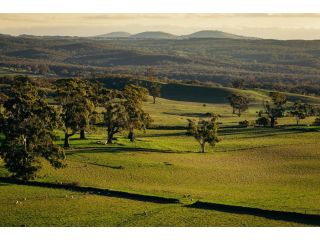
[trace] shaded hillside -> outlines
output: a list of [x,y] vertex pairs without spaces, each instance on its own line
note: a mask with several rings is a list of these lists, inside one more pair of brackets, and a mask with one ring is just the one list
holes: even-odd
[[[108,39],[61,37],[13,37],[5,35],[0,35],[0,67],[9,67],[23,69],[38,74],[37,65],[46,64],[48,68],[46,73],[61,76],[84,76],[101,74],[128,74],[138,76],[144,76],[151,65],[157,78],[162,79],[210,81],[229,86],[233,80],[242,79],[249,83],[269,84],[278,83],[295,86],[298,92],[300,83],[307,83],[311,86],[316,86],[320,81],[320,62],[319,57],[320,41],[291,41],[261,40],[205,38],[179,39]],[[150,32],[142,34],[146,36],[155,35],[160,38],[172,37],[160,32]],[[318,94],[316,89],[313,94]]]
[[[191,102],[208,103],[228,103],[227,97],[234,93],[238,94],[242,94],[249,97],[251,104],[254,105],[256,104],[261,105],[262,102],[269,99],[269,91],[265,90],[255,89],[257,90],[242,90],[233,88],[223,87],[211,87],[169,83],[167,84],[161,84],[161,98],[172,100],[181,101]],[[146,87],[150,86],[151,82],[144,80],[136,80],[125,78],[117,77],[112,78],[101,78],[96,80],[102,83],[105,87],[110,88],[122,89],[126,84],[131,83],[138,84],[142,86]],[[285,93],[290,101],[293,102],[299,100],[307,103],[314,104],[320,104],[320,97],[305,96],[297,94]]]

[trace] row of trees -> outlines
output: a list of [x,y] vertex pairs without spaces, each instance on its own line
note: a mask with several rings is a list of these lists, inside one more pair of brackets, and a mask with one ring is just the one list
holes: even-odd
[[[304,103],[299,100],[295,102],[292,106],[286,106],[288,100],[286,95],[282,93],[278,92],[270,92],[271,101],[264,101],[263,104],[264,109],[258,112],[258,118],[256,122],[259,125],[275,127],[278,118],[284,117],[286,113],[296,118],[296,124],[299,125],[301,119],[304,119],[309,116],[316,116],[318,113],[318,109],[310,104]],[[233,110],[233,114],[237,114],[240,117],[242,113],[248,109],[250,101],[248,97],[243,95],[234,93],[228,97],[229,103]]]
[[[112,143],[115,134],[125,130],[129,131],[128,138],[133,142],[135,138],[134,129],[145,130],[151,121],[150,116],[142,108],[142,102],[147,100],[148,93],[147,89],[139,86],[130,84],[125,86],[124,90],[106,89],[97,83],[93,84],[85,80],[84,79],[60,79],[56,83],[57,100],[62,109],[61,112],[61,117],[63,124],[63,130],[65,134],[64,141],[64,148],[70,147],[69,138],[80,131],[80,139],[85,139],[85,131],[89,128],[90,123],[94,122],[99,115],[102,115],[104,124],[107,130],[107,138],[106,143]],[[96,111],[98,106],[105,110],[100,113]]]
[[[94,120],[97,115],[102,115],[104,124],[107,131],[107,139],[105,143],[111,144],[115,134],[128,129],[128,138],[133,142],[135,138],[134,129],[145,130],[151,121],[151,117],[142,108],[142,102],[148,97],[148,90],[139,86],[133,85],[128,85],[122,90],[114,90],[106,89],[97,83],[93,84],[88,81],[81,79],[62,79],[55,82],[57,105],[48,105],[45,93],[29,78],[20,76],[15,78],[8,95],[3,94],[0,115],[0,128],[5,137],[1,144],[1,155],[5,162],[5,167],[17,177],[27,180],[34,177],[36,173],[41,167],[41,158],[48,160],[53,167],[58,168],[65,166],[64,162],[65,158],[64,149],[59,146],[54,144],[55,136],[54,131],[57,129],[62,129],[64,133],[64,148],[70,147],[69,138],[80,131],[80,138],[85,140],[85,132]],[[105,110],[100,113],[96,112],[97,106]]]

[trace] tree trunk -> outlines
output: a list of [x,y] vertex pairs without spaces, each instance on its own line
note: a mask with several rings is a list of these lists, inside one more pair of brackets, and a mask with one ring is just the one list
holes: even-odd
[[113,136],[113,134],[109,133],[108,132],[107,140],[107,144],[112,144]]
[[235,108],[233,106],[233,114],[235,114]]
[[65,133],[64,144],[64,148],[69,148],[70,147],[69,140],[70,135],[67,133]]
[[200,145],[201,149],[201,153],[204,153],[205,151],[205,143],[201,143]]
[[82,129],[80,131],[80,138],[81,140],[85,140],[86,139],[85,136],[85,131],[86,130]]
[[128,140],[129,138],[131,142],[134,142],[135,136],[133,131],[130,131],[128,135]]
[[153,96],[153,104],[157,103],[156,102],[156,98],[157,97]]
[[273,116],[271,119],[271,127],[274,128],[275,124],[275,118]]
[[239,118],[241,115],[241,110],[239,108],[238,113]]

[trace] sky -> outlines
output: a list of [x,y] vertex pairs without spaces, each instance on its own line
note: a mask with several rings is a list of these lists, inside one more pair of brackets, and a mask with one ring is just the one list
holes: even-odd
[[196,31],[205,30],[218,30],[240,35],[272,39],[304,39],[308,40],[313,39],[320,39],[320,14],[191,14],[185,14],[181,13],[177,14],[77,14],[64,14],[0,14],[0,33],[13,35],[28,34],[43,36],[44,35],[79,36],[92,36],[117,31],[125,31],[133,34],[144,31],[162,31],[178,35],[189,34]]

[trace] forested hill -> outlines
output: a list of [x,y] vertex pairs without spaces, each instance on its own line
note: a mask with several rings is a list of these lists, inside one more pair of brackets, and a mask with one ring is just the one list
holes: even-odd
[[255,39],[176,39],[107,39],[68,37],[38,37],[28,36],[14,37],[6,35],[0,35],[0,66],[20,69],[33,74],[40,74],[64,76],[82,76],[115,73],[136,75],[145,75],[148,68],[152,67],[156,76],[161,79],[212,81],[225,85],[236,79],[243,79],[248,82],[265,84],[275,82],[296,85],[303,83],[315,84],[320,82],[320,49],[320,41],[286,41]]
[[[249,97],[251,105],[261,105],[262,102],[266,100],[270,100],[270,91],[262,89],[239,89],[227,87],[211,86],[202,86],[190,84],[164,83],[160,83],[160,96],[165,99],[188,102],[211,103],[220,104],[222,103],[229,104],[228,97],[233,94],[243,95]],[[100,82],[105,88],[122,90],[127,84],[136,84],[149,89],[153,82],[142,80],[132,79],[125,77],[108,76],[108,77],[92,79],[95,82]],[[320,96],[310,96],[285,92],[281,92],[287,97],[289,102],[294,102],[299,101],[311,104],[320,105]]]

